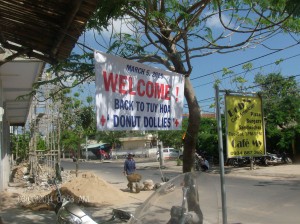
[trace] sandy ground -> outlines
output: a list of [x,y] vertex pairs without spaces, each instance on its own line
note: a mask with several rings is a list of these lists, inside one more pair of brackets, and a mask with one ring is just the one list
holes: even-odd
[[[139,193],[131,193],[127,187],[122,185],[112,185],[93,173],[89,172],[82,172],[76,178],[75,176],[68,181],[60,185],[61,192],[62,196],[78,204],[82,207],[94,218],[99,221],[108,220],[111,216],[112,209],[120,209],[132,212],[150,196],[155,191],[142,191]],[[51,223],[55,219],[54,206],[51,204],[58,201],[55,185],[52,185],[49,189],[45,189],[30,187],[26,188],[20,187],[11,187],[6,191],[0,192],[0,217],[4,218],[4,223]],[[14,216],[8,214],[19,214]],[[130,208],[128,208],[128,204],[131,204]]]
[[[132,212],[156,191],[153,190],[149,191],[142,191],[139,193],[130,193],[128,188],[123,184],[110,184],[95,174],[89,172],[79,173],[78,178],[72,177],[60,186],[66,190],[62,192],[66,197],[70,197],[70,199],[80,203],[89,214],[98,222],[109,219],[113,208],[116,208]],[[15,224],[24,223],[54,223],[56,218],[54,211],[51,211],[51,207],[49,204],[49,197],[52,191],[51,201],[56,194],[53,195],[54,185],[45,188],[37,187],[9,187],[8,190],[0,193],[0,215],[5,223]],[[292,178],[300,178],[300,164],[263,167],[257,167],[253,170],[249,170],[249,167],[235,168],[225,168],[225,175],[247,176],[253,178],[271,178],[278,177],[291,179]],[[219,168],[209,171],[212,173],[219,174]]]
[[[154,190],[148,191],[143,191],[143,190],[139,193],[130,193],[129,189],[123,183],[119,184],[111,184],[107,182],[103,179],[95,174],[91,172],[80,172],[77,178],[75,176],[66,182],[58,185],[63,196],[77,197],[82,200],[83,205],[86,201],[86,206],[91,206],[99,204],[116,205],[128,203],[128,199],[129,200],[137,201],[142,200],[150,194],[154,192]],[[16,205],[23,206],[30,204],[36,200],[37,202],[43,198],[48,196],[54,193],[55,198],[57,193],[55,184],[50,184],[50,187],[42,189],[39,187],[29,186],[31,187],[9,187],[6,191],[0,192],[0,208],[2,209],[11,207],[15,207]]]

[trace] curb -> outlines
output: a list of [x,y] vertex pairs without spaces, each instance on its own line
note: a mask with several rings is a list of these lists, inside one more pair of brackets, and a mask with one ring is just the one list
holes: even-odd
[[[255,168],[252,170],[250,170],[250,167],[242,167],[238,168],[232,167],[225,167],[225,176],[229,176],[250,177],[254,178],[256,177],[263,178],[261,177],[280,178],[284,178],[291,179],[296,178],[300,179],[300,165],[295,164],[293,167],[293,165],[283,166],[285,165],[277,166],[259,167]],[[150,162],[148,163],[137,163],[139,167],[139,169],[159,169],[159,164],[155,164]],[[172,165],[171,166],[170,160],[165,166],[160,169],[166,170],[173,170],[177,171],[182,172],[182,166]],[[220,175],[220,171],[219,167],[215,166],[211,168],[210,168],[208,172],[209,174],[216,175]],[[280,172],[278,172],[278,168],[280,168]]]
[[[282,178],[300,178],[300,164],[291,164],[293,165],[288,165],[266,166],[268,167],[259,166],[250,171],[250,167],[229,167],[227,166],[224,168],[225,176],[237,176],[252,177],[256,177],[263,178],[261,177]],[[136,163],[138,169],[160,169],[160,164],[159,162],[152,158],[137,158]],[[182,166],[178,166],[174,160],[165,161],[163,167],[161,167],[162,170],[172,170],[182,172]],[[90,163],[117,163],[121,164],[125,161],[122,159],[115,160],[102,160],[104,161],[95,160],[83,161]],[[213,166],[209,169],[208,173],[215,175],[219,175],[220,171],[219,166]],[[67,160],[69,159],[64,159]]]
[[[240,176],[261,177],[282,178],[300,178],[300,165],[296,165],[294,166],[290,165],[286,166],[282,165],[281,166],[277,166],[259,167],[252,170],[248,167],[232,168],[234,167],[225,167],[225,175],[230,176]],[[218,167],[214,167],[210,172],[213,174],[220,174],[220,171]],[[277,170],[280,169],[280,173],[279,170]]]

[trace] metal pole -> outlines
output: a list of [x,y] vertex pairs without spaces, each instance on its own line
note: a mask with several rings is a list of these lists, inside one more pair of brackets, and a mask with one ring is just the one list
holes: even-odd
[[222,126],[220,109],[219,94],[219,89],[217,85],[215,88],[216,111],[217,119],[218,137],[219,155],[220,175],[221,187],[222,207],[222,214],[223,224],[227,224],[227,216],[226,197],[225,185],[224,170],[224,164],[223,149],[222,130]]
[[164,165],[163,149],[163,144],[161,140],[159,143],[159,148],[160,162],[160,167],[163,168],[164,168],[165,163]]
[[86,161],[88,161],[88,157],[87,144],[88,137],[86,135],[85,142],[85,151],[86,157]]
[[57,155],[58,159],[58,164],[60,169],[61,165],[61,128],[60,119],[58,116],[57,120],[58,126],[58,138],[57,136],[58,142],[57,140],[58,144],[57,142],[58,148],[58,157]]

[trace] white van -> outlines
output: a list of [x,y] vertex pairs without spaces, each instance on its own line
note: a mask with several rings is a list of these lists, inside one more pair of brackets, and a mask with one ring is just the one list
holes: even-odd
[[[163,156],[164,160],[173,160],[178,159],[176,158],[182,159],[182,151],[178,149],[172,148],[163,148],[162,151],[163,152]],[[157,152],[157,159],[158,161],[160,159],[160,155],[158,150]]]

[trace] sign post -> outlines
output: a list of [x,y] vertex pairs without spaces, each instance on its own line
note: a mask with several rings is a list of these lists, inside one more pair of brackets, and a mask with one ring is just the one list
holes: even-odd
[[225,180],[225,176],[224,178],[225,173],[224,168],[224,158],[223,147],[222,128],[221,116],[220,107],[219,92],[219,88],[217,85],[215,88],[216,113],[217,117],[218,141],[219,153],[220,177],[221,187],[222,211],[222,216],[223,224],[227,224],[227,206],[226,199]]
[[222,129],[219,93],[221,92],[225,92],[225,110],[224,112],[226,120],[226,134],[227,158],[244,157],[250,157],[251,161],[251,169],[253,169],[253,157],[265,155],[266,151],[265,137],[265,133],[262,104],[262,98],[258,94],[252,93],[235,92],[227,90],[219,90],[218,86],[215,87],[216,109],[218,128],[219,153],[220,161],[221,194],[222,198],[222,204],[223,224],[227,224],[227,219],[226,196],[224,174],[224,161],[223,148]]

